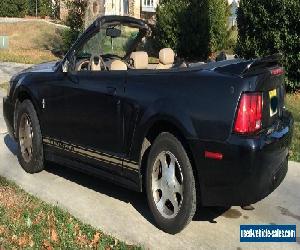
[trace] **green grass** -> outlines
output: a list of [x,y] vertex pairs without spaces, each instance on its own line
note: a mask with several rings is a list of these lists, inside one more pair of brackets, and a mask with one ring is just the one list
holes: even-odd
[[0,249],[123,249],[140,249],[139,247],[127,245],[110,236],[104,234],[100,231],[88,225],[84,224],[67,212],[55,206],[49,205],[45,203],[33,196],[28,194],[13,183],[8,181],[0,176]]
[[296,93],[298,94],[293,94],[287,95],[286,101],[286,105],[288,109],[292,112],[295,121],[294,128],[294,132],[293,139],[290,152],[290,160],[296,161],[300,162],[300,93]]

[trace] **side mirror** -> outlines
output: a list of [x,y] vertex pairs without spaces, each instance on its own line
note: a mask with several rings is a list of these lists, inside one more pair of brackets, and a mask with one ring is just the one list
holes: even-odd
[[63,62],[62,67],[62,71],[65,73],[69,72],[68,71],[69,66],[69,62],[67,59]]

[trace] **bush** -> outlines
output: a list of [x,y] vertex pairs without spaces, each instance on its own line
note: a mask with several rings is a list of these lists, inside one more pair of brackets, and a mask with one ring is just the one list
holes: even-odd
[[275,0],[271,1],[251,0],[241,0],[237,18],[239,32],[236,50],[237,54],[243,57],[250,58],[264,56],[276,53],[279,53],[283,54],[283,63],[287,72],[287,78],[286,82],[288,90],[295,90],[300,88],[300,42],[300,28],[299,15],[296,13],[300,13],[300,0]]
[[84,21],[85,13],[87,5],[87,1],[85,0],[66,0],[66,5],[68,9],[68,16],[66,21],[66,25],[71,29],[66,29],[63,34],[64,46],[65,53],[68,49],[69,49],[83,31],[84,27]]
[[180,0],[176,1],[170,0],[162,0],[157,10],[157,24],[155,34],[159,47],[171,47],[177,52],[179,56],[186,57],[193,59],[201,59],[205,60],[211,53],[224,48],[226,44],[227,31],[228,9],[227,1],[223,0]]
[[26,15],[27,7],[27,2],[23,0],[1,0],[0,3],[0,16],[5,17],[23,17]]

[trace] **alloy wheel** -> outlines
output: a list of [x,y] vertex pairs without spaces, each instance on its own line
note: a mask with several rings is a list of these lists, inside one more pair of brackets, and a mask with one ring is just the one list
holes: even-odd
[[183,200],[183,177],[181,167],[177,159],[171,152],[167,152],[163,151],[157,157],[154,164],[152,175],[152,192],[155,204],[158,210],[163,217],[169,219],[176,217],[181,207]]
[[28,163],[31,161],[33,153],[33,132],[32,123],[30,117],[25,113],[23,114],[22,115],[20,120],[19,133],[19,140],[22,156],[25,162]]

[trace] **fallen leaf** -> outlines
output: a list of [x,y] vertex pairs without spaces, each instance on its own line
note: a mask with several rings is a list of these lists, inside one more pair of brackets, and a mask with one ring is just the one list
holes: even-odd
[[22,247],[21,248],[25,247],[28,243],[29,239],[28,238],[30,237],[26,236],[23,236],[19,238],[18,241],[18,246]]
[[96,247],[98,245],[100,238],[100,234],[98,231],[94,236],[94,237],[90,245],[90,247]]
[[47,250],[52,250],[53,249],[49,241],[48,240],[44,240],[43,243],[43,248]]
[[57,233],[55,229],[52,229],[51,232],[51,241],[56,242],[58,242],[58,237]]
[[0,226],[0,235],[4,234],[6,230],[4,226]]

